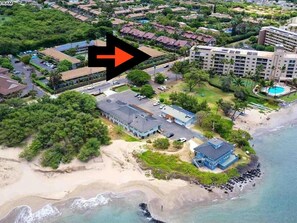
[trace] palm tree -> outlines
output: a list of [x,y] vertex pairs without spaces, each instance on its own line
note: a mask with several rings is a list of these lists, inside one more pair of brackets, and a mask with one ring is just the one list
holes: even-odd
[[242,79],[240,78],[236,78],[233,82],[235,86],[239,87],[244,86],[244,83]]
[[55,91],[56,89],[56,85],[61,81],[62,75],[58,70],[53,70],[55,71],[51,71],[49,74],[50,81],[51,85]]

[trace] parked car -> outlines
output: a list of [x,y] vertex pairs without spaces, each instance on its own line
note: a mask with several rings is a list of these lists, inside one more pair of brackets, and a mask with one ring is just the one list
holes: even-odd
[[180,138],[176,141],[185,142],[187,141],[187,139],[183,137],[181,138]]
[[153,104],[153,106],[157,106],[161,104],[159,103],[161,102],[157,101]]
[[141,94],[138,93],[134,95],[136,96],[134,97],[137,97]]
[[15,63],[20,63],[20,60],[15,60]]
[[162,91],[165,91],[166,90],[166,86],[159,86],[158,89]]
[[113,85],[119,84],[119,82],[117,81],[113,81]]
[[87,90],[91,90],[94,89],[94,86],[91,86],[87,87]]
[[170,138],[174,136],[174,133],[167,133],[164,135],[168,138]]
[[165,67],[164,65],[164,68],[168,68],[169,66],[169,64],[168,63]]
[[163,109],[165,106],[166,105],[160,105],[160,109]]

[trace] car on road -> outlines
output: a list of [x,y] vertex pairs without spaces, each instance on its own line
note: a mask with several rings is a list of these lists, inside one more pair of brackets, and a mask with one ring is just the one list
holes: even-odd
[[87,90],[91,90],[94,89],[94,86],[91,86],[87,87]]
[[138,92],[136,95],[135,93],[135,97],[139,97],[140,95]]
[[164,68],[168,68],[169,66],[169,64],[168,64],[164,66]]
[[19,71],[14,71],[13,73],[17,75],[22,73]]
[[139,100],[145,99],[147,97],[143,95],[141,95],[137,98],[139,98]]
[[162,109],[166,106],[162,104],[162,106],[161,104],[159,108]]
[[157,101],[153,104],[153,106],[157,106],[161,104],[159,103],[161,102]]
[[159,86],[158,89],[162,91],[165,91],[167,89],[166,86]]
[[120,84],[118,81],[113,81],[113,85]]
[[167,133],[164,135],[168,138],[170,138],[174,136],[174,133]]
[[20,63],[20,60],[16,60],[13,62],[17,63]]
[[180,138],[176,141],[185,142],[188,140],[184,137]]

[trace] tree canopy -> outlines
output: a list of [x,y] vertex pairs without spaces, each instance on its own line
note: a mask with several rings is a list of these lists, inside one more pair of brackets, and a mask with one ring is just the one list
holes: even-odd
[[91,39],[96,37],[89,34],[92,25],[78,21],[70,15],[53,9],[38,9],[38,8],[27,4],[23,6],[15,3],[12,7],[1,7],[0,11],[0,15],[10,18],[1,23],[0,30],[0,54],[8,54],[10,53],[15,54],[21,51],[32,49],[37,49],[41,47],[49,47],[60,44],[82,40],[90,38]]
[[30,136],[34,136],[32,143],[21,152],[21,157],[31,161],[37,155],[41,153],[42,156],[41,161],[42,166],[49,166],[53,168],[57,168],[61,162],[65,163],[70,162],[76,155],[81,161],[86,161],[92,157],[99,155],[99,146],[108,144],[110,139],[108,135],[108,128],[95,116],[96,112],[96,103],[95,98],[89,95],[71,91],[62,94],[56,99],[51,99],[47,96],[39,99],[37,103],[26,104],[19,100],[8,100],[3,104],[1,104],[0,135],[0,143],[9,146],[14,146],[19,144]]
[[127,76],[127,79],[133,83],[134,84],[138,86],[141,86],[147,83],[148,83],[148,82],[151,78],[151,76],[147,73],[145,71],[139,70],[132,70],[132,72],[131,70]]

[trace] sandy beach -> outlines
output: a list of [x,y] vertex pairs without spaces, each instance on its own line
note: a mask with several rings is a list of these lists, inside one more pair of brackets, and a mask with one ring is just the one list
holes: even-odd
[[[31,207],[33,212],[39,209],[47,204],[69,199],[75,197],[83,197],[87,199],[95,196],[100,193],[109,192],[119,193],[121,192],[140,191],[144,193],[150,208],[154,214],[161,218],[176,208],[181,207],[184,201],[202,202],[222,195],[220,189],[211,195],[204,189],[181,180],[157,180],[149,176],[149,172],[145,172],[141,170],[132,155],[132,152],[142,150],[143,142],[128,143],[121,140],[116,140],[112,144],[101,148],[102,155],[86,163],[75,160],[69,164],[65,165],[61,165],[57,171],[40,167],[38,160],[29,163],[18,158],[21,149],[17,148],[1,148],[0,153],[0,174],[1,178],[0,201],[0,219],[6,216],[11,210],[17,206],[27,205]],[[160,211],[161,204],[166,207],[162,213]]]
[[251,135],[256,136],[259,134],[261,134],[266,131],[270,131],[275,129],[284,127],[286,125],[291,124],[295,124],[297,121],[296,117],[297,111],[297,105],[296,103],[288,106],[284,108],[282,108],[278,111],[274,111],[269,113],[264,114],[259,112],[259,110],[255,109],[248,109],[246,110],[244,115],[243,116],[239,116],[235,121],[234,129],[240,129],[248,131]]
[[[66,200],[75,197],[81,197],[88,199],[102,193],[108,192],[119,193],[124,193],[134,191],[139,191],[145,194],[148,205],[150,210],[156,218],[163,220],[172,212],[181,208],[190,202],[196,203],[196,204],[219,199],[225,199],[227,195],[217,188],[211,193],[196,185],[192,185],[182,180],[172,180],[168,181],[155,179],[147,172],[141,170],[132,155],[133,151],[142,151],[145,142],[127,142],[120,140],[115,140],[112,144],[101,148],[101,156],[86,163],[75,160],[69,164],[60,166],[59,169],[54,171],[48,168],[42,168],[39,163],[38,159],[29,163],[18,158],[21,148],[6,148],[0,147],[0,220],[4,217],[13,209],[18,206],[26,205],[30,206],[33,212],[41,208],[49,203],[54,203]],[[269,114],[263,114],[256,110],[247,110],[244,116],[240,116],[235,123],[235,127],[249,131],[254,136],[261,132],[268,130],[274,129],[292,122],[292,114],[297,114],[297,105],[292,105],[277,112],[273,112]],[[161,205],[165,207],[162,211],[160,209]]]

